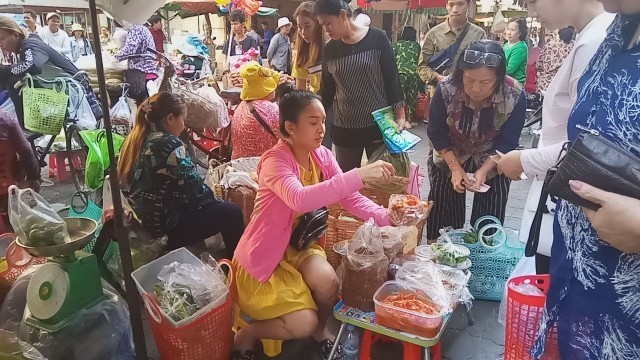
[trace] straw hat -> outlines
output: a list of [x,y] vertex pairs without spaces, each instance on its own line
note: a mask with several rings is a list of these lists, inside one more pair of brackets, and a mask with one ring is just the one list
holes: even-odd
[[264,98],[276,90],[280,79],[280,74],[273,70],[262,66],[257,61],[250,61],[241,67],[240,74],[243,80],[242,92],[240,97],[244,101],[258,100]]

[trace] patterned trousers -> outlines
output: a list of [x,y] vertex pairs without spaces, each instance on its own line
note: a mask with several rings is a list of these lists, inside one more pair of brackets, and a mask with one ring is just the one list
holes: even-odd
[[[448,226],[459,229],[464,226],[466,214],[466,193],[457,193],[451,183],[451,174],[442,170],[434,164],[432,155],[430,151],[428,162],[429,179],[431,188],[428,198],[429,201],[434,201],[434,205],[427,222],[427,240],[435,240],[440,236],[439,230]],[[486,181],[486,185],[492,187],[485,193],[475,193],[471,218],[472,225],[481,217],[487,215],[494,216],[504,223],[507,200],[511,181],[503,175],[497,175],[491,179]],[[477,167],[471,158],[462,166],[467,173],[475,173]]]
[[404,96],[406,106],[405,107],[406,117],[407,121],[415,121],[415,110],[417,105],[418,91],[420,85],[422,81],[417,74],[403,74],[401,73],[399,74]]

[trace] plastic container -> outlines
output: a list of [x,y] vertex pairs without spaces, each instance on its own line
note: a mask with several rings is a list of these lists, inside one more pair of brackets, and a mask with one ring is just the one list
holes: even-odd
[[[546,295],[549,287],[549,275],[534,275],[532,276],[524,276],[511,279],[508,284],[507,301],[507,309],[505,331],[505,360],[523,360],[534,359],[531,355],[531,351],[536,340],[546,300]],[[557,329],[554,327],[547,336],[546,349],[542,357],[543,360],[560,359],[558,348]],[[531,284],[539,288],[545,295],[545,296],[523,294],[515,290],[513,287],[521,284]]]
[[375,308],[377,323],[386,327],[430,339],[436,338],[439,332],[443,322],[443,318],[446,312],[441,307],[439,313],[433,315],[429,315],[408,310],[383,303],[382,301],[389,296],[398,293],[408,293],[415,294],[417,298],[424,302],[432,303],[431,299],[421,290],[412,288],[394,281],[390,281],[383,284],[374,295]]
[[420,245],[415,248],[415,260],[418,261],[424,262],[428,261],[432,261],[434,262],[436,261],[436,257],[435,253],[431,247],[430,245]]

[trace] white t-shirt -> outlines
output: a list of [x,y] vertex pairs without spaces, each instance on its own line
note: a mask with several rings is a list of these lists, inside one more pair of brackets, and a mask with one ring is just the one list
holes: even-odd
[[521,156],[521,161],[526,174],[544,177],[548,169],[555,164],[562,146],[567,140],[567,122],[578,96],[578,83],[592,58],[599,47],[606,37],[608,28],[615,18],[615,14],[604,13],[594,19],[577,35],[574,47],[567,57],[549,86],[545,95],[542,112],[542,126],[540,142],[537,149],[526,149]]
[[59,30],[54,33],[47,27],[43,27],[38,30],[38,34],[41,39],[59,53],[72,60],[71,49],[71,44],[70,39],[67,33],[63,30]]

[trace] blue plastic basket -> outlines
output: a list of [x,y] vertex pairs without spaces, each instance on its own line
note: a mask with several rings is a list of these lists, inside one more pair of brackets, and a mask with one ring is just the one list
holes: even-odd
[[470,278],[468,287],[475,299],[500,301],[503,297],[505,286],[511,273],[525,252],[525,245],[519,239],[518,233],[514,230],[503,228],[499,220],[492,217],[484,217],[475,222],[478,226],[482,221],[490,220],[494,222],[481,228],[478,234],[483,234],[488,230],[497,229],[496,233],[490,237],[494,242],[489,246],[481,242],[482,236],[478,236],[478,242],[474,244],[468,244],[464,242],[464,237],[468,230],[454,230],[447,233],[454,243],[463,245],[470,249],[470,259],[472,263],[470,270],[472,274]]

